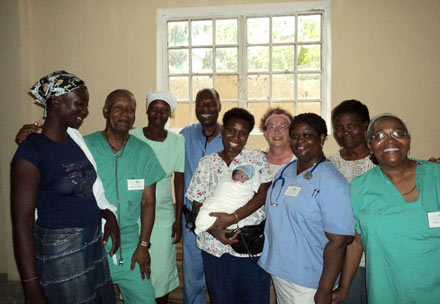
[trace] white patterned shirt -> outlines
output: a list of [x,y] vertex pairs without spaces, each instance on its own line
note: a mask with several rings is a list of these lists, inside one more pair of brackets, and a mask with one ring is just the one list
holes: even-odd
[[331,154],[328,158],[335,166],[344,176],[350,184],[353,178],[363,174],[369,170],[375,167],[375,166],[372,162],[368,156],[362,159],[356,160],[346,160],[342,158],[339,151],[338,152]]
[[[267,160],[266,155],[262,152],[257,150],[242,151],[234,158],[229,167],[217,153],[213,153],[204,157],[199,161],[198,166],[193,175],[192,179],[185,196],[192,201],[196,201],[203,204],[208,198],[212,196],[219,180],[226,174],[231,174],[234,169],[241,164],[245,164],[253,166],[255,170],[260,172],[261,182],[266,183],[271,181],[272,177]],[[223,253],[228,253],[234,256],[241,257],[247,257],[247,254],[238,254],[228,245],[223,244],[207,232],[201,232],[197,238],[197,246],[204,251],[219,258]],[[265,218],[264,205],[253,213],[239,222],[240,226],[253,225],[260,224]]]

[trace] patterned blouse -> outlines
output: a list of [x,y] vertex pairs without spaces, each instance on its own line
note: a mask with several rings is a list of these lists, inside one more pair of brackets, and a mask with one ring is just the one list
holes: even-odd
[[[233,169],[242,164],[247,164],[253,166],[258,172],[259,170],[262,183],[266,183],[271,181],[272,177],[266,157],[263,152],[257,150],[243,151],[233,159],[229,167],[217,153],[213,153],[204,157],[199,161],[198,166],[193,175],[191,182],[185,196],[190,200],[204,203],[208,198],[212,196],[218,182],[225,174],[232,174]],[[228,245],[223,244],[206,231],[198,235],[197,242],[197,246],[204,251],[219,258],[223,253],[228,253],[234,256],[241,257],[247,257],[247,254],[238,254]],[[265,218],[264,205],[252,214],[240,221],[240,226],[260,224]]]
[[344,159],[340,156],[340,152],[339,151],[330,155],[328,158],[335,166],[344,176],[350,184],[353,178],[363,174],[369,170],[375,167],[375,166],[372,162],[368,156],[362,159],[356,160],[352,160],[348,161]]

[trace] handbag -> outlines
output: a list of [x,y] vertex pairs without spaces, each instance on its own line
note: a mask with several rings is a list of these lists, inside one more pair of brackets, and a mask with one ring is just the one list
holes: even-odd
[[262,252],[263,247],[264,243],[264,232],[265,220],[259,224],[255,225],[250,225],[239,228],[230,234],[230,238],[238,230],[240,230],[240,234],[238,236],[238,242],[230,245],[234,251],[240,254],[248,254],[252,256],[256,255]]

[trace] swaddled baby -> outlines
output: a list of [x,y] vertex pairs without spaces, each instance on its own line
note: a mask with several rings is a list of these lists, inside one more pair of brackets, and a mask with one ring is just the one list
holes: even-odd
[[[257,192],[261,183],[259,175],[251,165],[240,165],[233,170],[231,175],[226,174],[221,178],[216,187],[212,196],[207,199],[202,205],[197,216],[195,223],[195,233],[198,234],[208,229],[212,226],[216,219],[217,218],[209,215],[212,212],[220,212],[231,213],[243,206],[253,197],[255,192]],[[236,224],[235,227],[230,228],[236,228]]]

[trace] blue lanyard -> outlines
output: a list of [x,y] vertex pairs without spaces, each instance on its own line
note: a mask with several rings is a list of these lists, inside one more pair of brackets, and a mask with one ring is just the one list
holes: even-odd
[[[271,206],[278,206],[278,200],[279,198],[285,182],[285,180],[283,176],[284,171],[291,165],[297,161],[297,159],[296,159],[285,166],[282,170],[278,178],[276,178],[273,182],[271,187],[270,202]],[[310,171],[304,172],[306,173],[302,176],[306,179],[309,180],[313,177],[313,172],[317,167],[320,164],[326,160],[326,156],[323,156],[313,167]],[[275,203],[272,199],[273,190],[275,187],[278,181],[281,181],[281,187],[279,192],[276,198]]]

